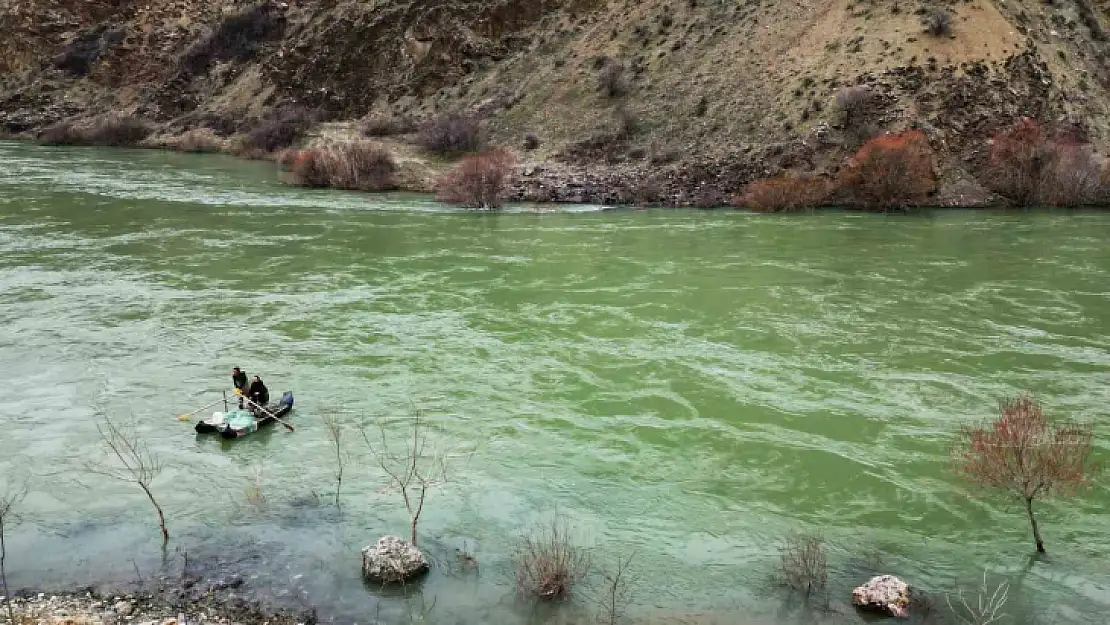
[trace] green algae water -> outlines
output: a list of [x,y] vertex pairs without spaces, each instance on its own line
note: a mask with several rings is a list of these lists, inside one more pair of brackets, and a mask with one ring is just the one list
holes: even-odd
[[[32,489],[7,545],[11,585],[55,588],[133,580],[173,569],[180,550],[214,574],[246,580],[235,592],[317,609],[321,619],[365,623],[587,623],[596,618],[602,571],[632,555],[629,618],[652,623],[852,623],[864,620],[848,604],[851,588],[875,573],[893,573],[933,593],[1009,582],[1008,623],[1102,623],[1110,606],[1110,491],[1105,480],[1078,496],[1039,507],[1049,557],[1038,562],[1021,508],[980,494],[948,471],[953,432],[964,422],[992,416],[1000,396],[1032,391],[1051,414],[1094,421],[1099,458],[1110,455],[1110,213],[945,211],[905,217],[836,213],[768,217],[735,212],[603,211],[595,207],[514,207],[499,215],[448,211],[420,196],[373,196],[282,187],[269,166],[224,158],[137,151],[44,148],[7,142],[0,145],[0,464],[5,479],[30,476]],[[450,480],[430,491],[419,540],[434,562],[430,575],[404,592],[384,591],[360,580],[360,549],[384,534],[407,535],[408,519],[355,426],[395,423],[417,406],[427,414],[431,443],[448,454]],[[513,552],[524,532],[557,516],[570,520],[577,542],[589,548],[595,571],[568,606],[538,611],[514,597]],[[279,427],[234,443],[197,435],[176,416],[219,397],[236,365],[263,377],[273,397],[294,392],[293,434]],[[172,541],[164,554],[151,510],[138,488],[87,473],[84,465],[103,457],[96,428],[104,417],[135,420],[166,468],[153,486],[166,510]],[[769,584],[784,534],[819,530],[828,544],[830,611],[815,611]],[[335,456],[321,417],[331,414],[344,423],[345,482],[335,506]],[[458,551],[473,553],[478,569],[461,564]],[[947,619],[941,597],[934,617]]]

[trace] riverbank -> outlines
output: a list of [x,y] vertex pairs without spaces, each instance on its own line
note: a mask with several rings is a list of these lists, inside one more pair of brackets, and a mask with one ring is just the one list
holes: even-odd
[[[313,614],[296,614],[281,610],[268,610],[260,604],[236,598],[233,592],[229,594],[196,593],[172,598],[169,591],[156,592],[115,592],[104,589],[87,589],[67,592],[38,592],[24,591],[12,597],[11,602],[17,625],[307,625],[316,621]],[[5,605],[0,618],[0,625],[11,625]]]

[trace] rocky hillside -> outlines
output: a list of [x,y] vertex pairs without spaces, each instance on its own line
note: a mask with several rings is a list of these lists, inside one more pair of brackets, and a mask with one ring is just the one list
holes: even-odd
[[[940,203],[976,202],[987,196],[971,177],[993,132],[1022,116],[1070,123],[1099,149],[1110,142],[1110,4],[1096,0],[302,0],[251,2],[229,0],[5,0],[0,6],[0,130],[24,137],[63,119],[120,111],[160,124],[160,140],[202,126],[224,136],[247,131],[272,109],[298,104],[314,112],[319,136],[338,137],[365,118],[426,120],[447,110],[478,115],[489,140],[520,149],[525,161],[517,196],[552,200],[633,201],[649,191],[665,204],[723,204],[746,183],[785,168],[830,173],[869,135],[885,130],[922,129],[940,158]],[[868,92],[868,106],[854,109],[839,101],[855,85]],[[416,154],[402,137],[390,140],[400,152]],[[533,151],[520,147],[531,133]]]

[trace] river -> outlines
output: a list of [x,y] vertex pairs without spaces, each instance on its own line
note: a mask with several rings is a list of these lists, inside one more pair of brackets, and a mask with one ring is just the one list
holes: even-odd
[[[9,480],[29,475],[32,489],[9,536],[8,571],[14,586],[59,587],[153,576],[163,556],[152,510],[138,488],[87,472],[87,464],[104,458],[97,429],[103,418],[134,419],[165,467],[153,486],[167,512],[171,552],[249,580],[243,591],[318,608],[321,617],[348,621],[464,623],[585,622],[594,615],[598,573],[570,607],[539,614],[514,598],[512,555],[524,531],[557,515],[569,520],[598,570],[632,556],[629,616],[662,623],[859,623],[847,602],[851,588],[877,569],[938,593],[1009,580],[1011,622],[1090,623],[1110,610],[1108,482],[1039,507],[1049,557],[1032,563],[1029,526],[1016,505],[983,495],[950,472],[949,451],[960,424],[994,415],[1000,396],[1033,392],[1052,415],[1095,421],[1099,457],[1110,451],[1110,212],[940,212],[889,216],[836,212],[783,216],[722,212],[517,206],[499,215],[449,211],[422,197],[293,189],[278,184],[270,165],[221,157],[0,143],[0,468]],[[426,414],[432,445],[448,455],[448,480],[429,492],[419,540],[435,561],[430,575],[407,593],[384,593],[360,582],[360,549],[384,533],[407,535],[407,514],[370,457],[356,424],[398,423],[417,405]],[[273,394],[294,392],[293,433],[279,427],[237,442],[198,436],[177,416],[220,396],[235,365],[264,378]],[[832,612],[815,612],[768,584],[784,534],[819,529],[827,543]],[[339,507],[333,502],[335,462],[321,414],[336,414],[344,426],[346,469]],[[479,571],[458,567],[456,548],[474,553]]]

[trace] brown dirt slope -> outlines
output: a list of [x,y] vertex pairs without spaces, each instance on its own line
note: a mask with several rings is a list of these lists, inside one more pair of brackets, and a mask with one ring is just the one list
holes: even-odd
[[[492,140],[518,147],[525,133],[536,133],[542,142],[525,166],[536,184],[524,181],[522,197],[629,201],[647,186],[667,203],[720,203],[751,179],[787,166],[831,172],[860,141],[860,130],[843,128],[835,94],[846,86],[865,85],[877,97],[866,121],[871,131],[922,128],[941,153],[946,182],[957,181],[982,158],[986,140],[995,129],[1021,115],[1076,123],[1100,148],[1110,139],[1110,5],[1092,0],[386,0],[301,0],[253,2],[226,0],[6,0],[0,7],[0,130],[25,134],[64,118],[117,110],[149,117],[173,133],[208,125],[224,135],[246,129],[269,108],[294,103],[318,110],[325,121],[341,122],[368,115],[397,114],[422,119],[447,110],[467,110],[481,116]],[[939,9],[951,12],[951,32],[937,37],[925,31],[925,21]],[[544,172],[582,179],[570,192]]]

